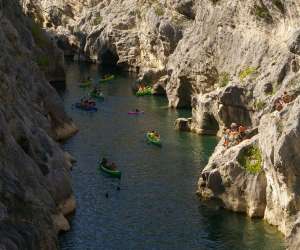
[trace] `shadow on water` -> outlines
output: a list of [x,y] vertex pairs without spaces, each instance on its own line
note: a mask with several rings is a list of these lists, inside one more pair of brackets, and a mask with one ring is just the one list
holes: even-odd
[[[260,220],[251,220],[243,216],[221,210],[214,210],[199,206],[200,202],[195,194],[197,179],[201,170],[207,162],[217,142],[215,137],[201,137],[191,133],[181,133],[173,129],[175,119],[182,116],[189,117],[191,111],[179,111],[168,109],[167,99],[159,97],[151,97],[139,98],[134,96],[130,86],[134,79],[113,71],[116,77],[112,82],[100,84],[105,96],[104,102],[98,104],[99,112],[89,113],[71,108],[73,104],[87,92],[78,87],[79,82],[89,75],[96,81],[102,77],[102,73],[96,65],[90,65],[70,63],[67,68],[67,88],[62,93],[66,110],[73,118],[81,131],[65,144],[64,148],[76,157],[77,161],[72,172],[73,184],[77,202],[77,210],[71,221],[72,230],[60,237],[60,244],[62,249],[80,250],[85,249],[164,249],[168,250],[197,249],[284,249],[283,238],[277,231]],[[123,174],[120,185],[121,191],[116,190],[119,185],[118,180],[109,178],[97,170],[97,161],[104,156],[116,162]],[[159,148],[146,143],[145,132],[150,129],[155,129],[161,132],[163,146]],[[129,116],[126,112],[136,108],[144,110],[146,114],[139,116]]]

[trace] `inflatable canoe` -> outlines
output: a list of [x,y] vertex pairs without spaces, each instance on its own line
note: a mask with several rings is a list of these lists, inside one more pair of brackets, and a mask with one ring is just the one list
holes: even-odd
[[107,168],[102,164],[100,164],[99,167],[100,170],[113,177],[120,178],[121,178],[121,171],[117,170],[112,170],[108,168]]
[[129,110],[128,115],[137,115],[144,114],[144,111],[137,111],[139,112],[135,111],[130,111]]
[[80,88],[86,88],[91,87],[92,83],[91,79],[90,81],[88,80],[79,85]]
[[146,137],[148,142],[158,146],[161,146],[161,142],[160,138],[155,137],[152,135],[151,134],[149,131],[146,135]]
[[82,103],[76,103],[75,106],[76,108],[81,109],[87,111],[97,111],[98,109],[96,107],[92,106],[85,106],[80,104]]
[[114,75],[111,75],[109,76],[99,80],[99,82],[104,82],[109,81],[114,79]]
[[141,96],[152,95],[153,91],[152,87],[145,87],[144,89],[140,89],[136,92],[136,96]]
[[102,94],[97,94],[93,92],[92,92],[88,95],[92,98],[97,99],[99,100],[104,99],[104,95],[101,93]]

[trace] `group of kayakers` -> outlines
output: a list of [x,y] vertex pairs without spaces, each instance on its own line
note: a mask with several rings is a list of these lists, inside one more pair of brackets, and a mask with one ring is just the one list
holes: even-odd
[[83,107],[87,108],[91,108],[96,106],[96,102],[90,98],[81,98],[80,102],[80,106]]
[[[101,88],[98,86],[94,86],[87,96],[81,98],[80,102],[76,103],[76,107],[89,111],[92,110],[96,110],[96,103],[93,99],[97,98],[95,99],[103,98],[103,94]],[[86,83],[79,86],[82,88],[86,88],[86,87],[90,88],[92,85],[92,80],[90,76],[88,76],[84,82]]]
[[146,89],[146,85],[144,83],[140,83],[138,87],[138,91],[145,91]]
[[275,100],[274,103],[274,109],[278,111],[281,111],[284,107],[287,104],[291,102],[295,99],[295,96],[294,95],[290,95],[285,91],[283,95]]
[[223,146],[227,148],[228,147],[233,146],[238,144],[242,141],[247,138],[247,129],[245,126],[236,124],[237,123],[232,123],[230,127],[231,128],[224,128],[223,132],[224,140]]

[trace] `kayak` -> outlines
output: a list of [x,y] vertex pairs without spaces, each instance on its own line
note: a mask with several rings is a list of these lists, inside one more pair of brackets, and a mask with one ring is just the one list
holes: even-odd
[[79,85],[80,88],[86,88],[91,86],[92,85],[92,81],[86,81]]
[[89,106],[89,107],[81,105],[80,103],[76,103],[75,106],[76,108],[81,109],[87,111],[97,111],[98,109],[97,108],[93,106]]
[[109,81],[114,79],[114,75],[111,75],[107,77],[99,80],[99,82],[104,82]]
[[101,164],[99,166],[100,170],[108,174],[113,177],[120,178],[121,178],[121,171],[117,170],[112,170],[108,168],[107,168]]
[[101,94],[97,94],[93,92],[92,92],[88,95],[92,98],[99,99],[104,99],[104,97],[102,93]]
[[151,136],[149,132],[146,134],[146,137],[148,141],[149,142],[155,145],[160,146],[161,146],[161,142],[160,138],[158,138]]
[[130,111],[129,110],[128,115],[137,115],[144,114],[144,111],[137,111],[139,112],[135,111]]
[[136,96],[141,96],[152,95],[153,91],[153,88],[151,87],[147,87],[143,90],[139,89],[136,93]]

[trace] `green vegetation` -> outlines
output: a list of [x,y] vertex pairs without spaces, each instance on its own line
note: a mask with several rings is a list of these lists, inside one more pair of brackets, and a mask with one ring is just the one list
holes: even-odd
[[162,6],[161,5],[157,5],[156,7],[155,5],[155,14],[158,16],[163,16],[165,12]]
[[254,105],[256,110],[259,111],[263,109],[266,105],[266,103],[260,100],[259,100],[257,101],[256,101]]
[[45,48],[50,46],[50,43],[48,39],[39,25],[35,23],[32,23],[31,28],[31,32],[35,42],[37,46],[41,48]]
[[256,68],[252,67],[249,67],[239,73],[239,77],[241,81],[242,81],[250,75],[256,72]]
[[136,16],[140,19],[142,18],[141,11],[142,10],[138,9],[135,11]]
[[282,14],[286,13],[285,12],[284,4],[283,4],[281,0],[272,0],[272,4],[273,4],[279,9]]
[[276,91],[273,87],[272,91],[267,93],[268,96],[272,96],[275,95]]
[[220,87],[224,87],[228,84],[230,80],[230,76],[229,73],[225,72],[223,72],[219,74],[218,80],[218,84]]
[[251,146],[245,149],[239,157],[238,161],[243,167],[247,171],[252,174],[256,174],[260,172],[262,169],[262,158],[260,149],[255,145],[256,146]]
[[96,25],[100,25],[103,19],[102,16],[99,15],[97,16],[96,17],[93,21],[93,23],[96,27]]
[[271,23],[273,20],[267,7],[261,2],[261,6],[260,6],[256,4],[254,6],[252,10],[252,14],[253,14],[258,18],[262,19],[269,23]]
[[282,120],[280,120],[276,122],[277,131],[279,134],[283,134],[282,133],[284,129],[284,125]]
[[173,15],[172,18],[172,23],[180,27],[182,27],[185,22],[188,21],[183,17],[185,16]]
[[37,65],[43,69],[47,68],[49,65],[50,64],[49,59],[46,55],[42,55],[40,56],[36,59],[36,63],[39,64]]
[[219,2],[221,0],[209,0],[214,4],[215,4]]

